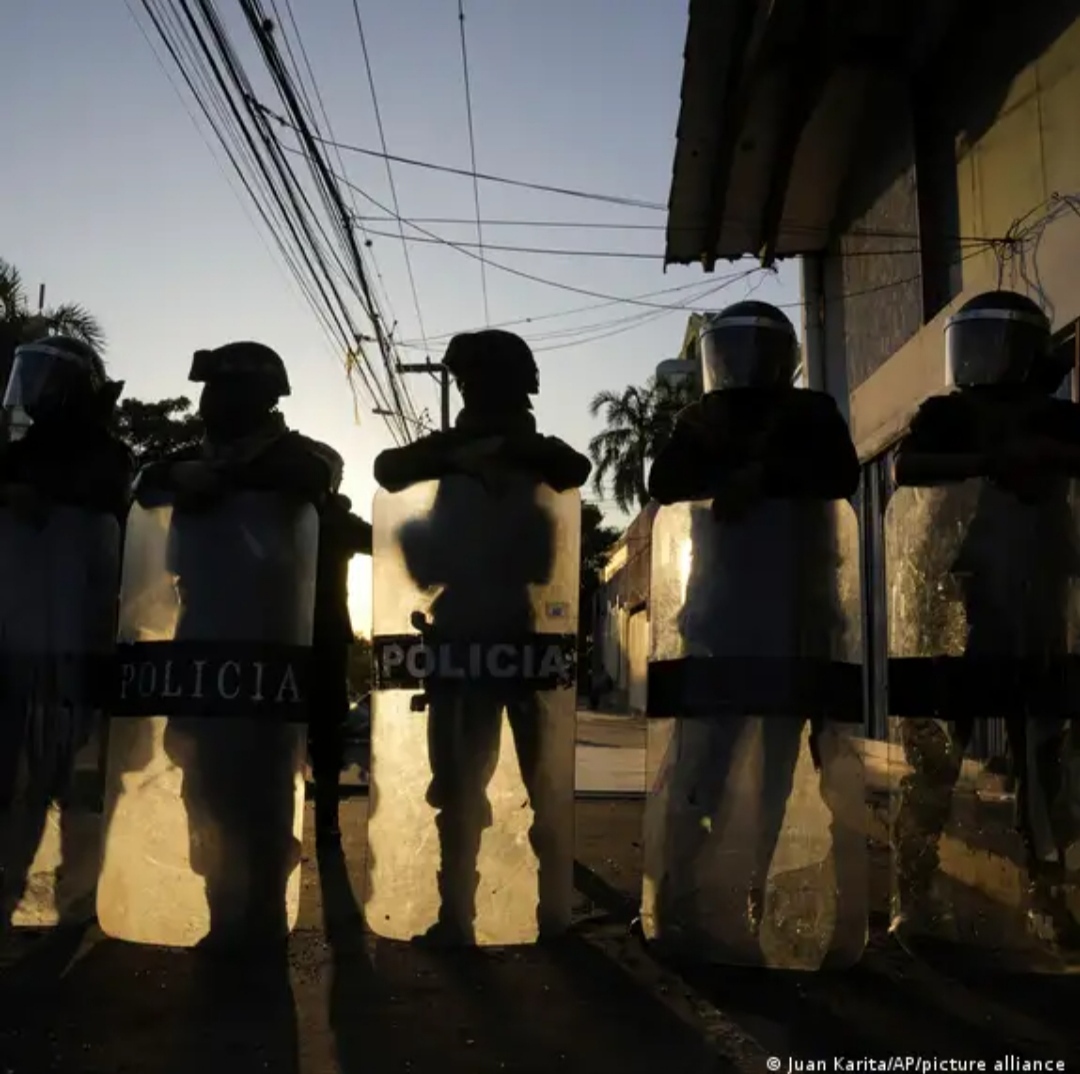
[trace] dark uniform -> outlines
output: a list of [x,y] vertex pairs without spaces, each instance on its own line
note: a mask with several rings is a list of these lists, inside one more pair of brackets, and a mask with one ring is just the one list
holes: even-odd
[[[1028,506],[1037,507],[1038,552],[1020,551],[1027,561],[1026,606],[1003,617],[996,605],[995,579],[1010,539],[1009,519],[1001,516],[1001,500],[979,502],[951,571],[961,583],[968,627],[965,656],[1012,653],[1019,659],[1053,660],[1067,654],[1068,587],[1080,574],[1080,558],[1066,481],[1080,475],[1080,406],[1052,397],[1069,368],[1049,359],[1050,322],[1034,302],[1011,292],[990,292],[970,300],[946,326],[949,377],[958,392],[929,399],[921,406],[897,451],[895,471],[897,485],[935,486],[983,476]],[[961,714],[943,727],[934,719],[906,718],[901,722],[903,748],[912,772],[902,780],[896,833],[899,888],[905,900],[924,900],[939,869],[939,842],[951,810],[953,794],[974,728],[974,714]],[[1041,863],[1031,822],[1030,796],[1033,791],[1026,774],[1030,717],[1019,710],[1003,720],[1018,786],[1018,823],[1027,854],[1033,896],[1051,918],[1068,920],[1055,904],[1045,861]],[[1061,742],[1047,741],[1034,750],[1039,794],[1052,803],[1062,793]],[[1069,841],[1064,833],[1056,832],[1059,846]]]
[[762,467],[756,491],[761,498],[789,498],[848,499],[857,491],[860,465],[847,427],[832,397],[824,393],[787,387],[728,389],[709,395],[685,408],[678,416],[671,440],[656,458],[648,478],[649,495],[663,505],[725,495],[727,479],[755,463]]
[[0,446],[0,495],[12,509],[39,510],[51,503],[114,514],[122,522],[129,506],[134,463],[128,447],[109,431],[110,416],[124,384],[106,381],[103,362],[88,345],[62,337],[47,337],[39,342],[18,348],[5,402],[6,409],[22,408],[34,422],[22,439]]
[[[124,384],[107,380],[103,360],[85,342],[52,335],[17,348],[4,399],[5,411],[21,409],[33,423],[22,439],[0,445],[0,504],[32,524],[45,525],[51,506],[79,508],[91,513],[114,514],[122,527],[129,505],[134,463],[129,449],[109,431],[109,422]],[[50,766],[45,792],[64,806],[75,755],[86,744],[92,725],[87,723],[79,727],[73,740],[53,741],[48,748],[40,743],[29,748],[41,751],[31,762],[37,766]],[[5,718],[0,727],[0,811],[9,808],[18,764],[26,746],[24,721]],[[35,851],[45,823],[48,799],[33,803],[41,815],[33,817],[34,834],[24,843],[31,855]],[[61,821],[65,860],[71,853],[66,808]],[[14,681],[27,671],[26,667],[3,668],[4,678]],[[31,860],[7,865],[23,876],[31,865]],[[102,772],[107,728],[101,727]],[[5,921],[13,907],[4,906]],[[18,898],[22,891],[12,888],[11,894]]]
[[279,492],[313,504],[320,516],[319,550],[309,700],[312,765],[316,786],[317,826],[320,837],[336,837],[338,784],[341,767],[341,730],[349,708],[346,687],[347,647],[353,639],[347,609],[347,563],[353,554],[370,550],[370,526],[348,512],[348,501],[337,494],[343,471],[342,458],[332,447],[288,429],[274,405],[291,391],[281,357],[258,343],[236,343],[196,354],[190,379],[206,383],[199,406],[207,434],[202,445],[182,449],[143,471],[139,481],[172,492],[179,506],[209,505],[232,489]]
[[[715,520],[736,524],[757,504],[768,499],[849,500],[856,492],[860,477],[858,458],[847,426],[831,395],[792,386],[799,358],[794,328],[781,311],[768,304],[750,301],[733,305],[712,319],[702,338],[702,380],[706,395],[679,412],[671,438],[653,462],[647,485],[650,496],[663,505],[712,499]],[[789,798],[798,757],[798,737],[766,735],[764,761],[770,802],[782,804]],[[760,925],[765,876],[782,829],[783,809],[770,809],[761,834],[759,874],[749,895],[752,925]],[[729,740],[724,737],[710,781],[713,787],[723,787],[732,758]],[[822,527],[821,533],[806,533],[806,545],[820,544],[821,555],[808,551],[808,561],[826,563],[833,535]],[[697,827],[681,853],[682,864],[695,861],[709,830]],[[688,602],[680,614],[680,623],[693,613],[690,595],[711,581],[697,576],[698,559],[687,586]],[[834,610],[827,598],[819,609],[807,609],[807,614],[825,630]],[[817,723],[809,743],[815,764],[821,766]],[[702,547],[709,547],[711,537],[701,534]],[[658,894],[662,903],[669,898],[666,889]],[[792,592],[791,601],[809,599]]]
[[313,642],[313,664],[309,745],[316,796],[316,816],[317,836],[322,839],[334,839],[338,834],[338,798],[340,774],[344,763],[344,727],[348,713],[349,701],[347,680],[349,647],[356,642],[347,602],[349,563],[356,554],[371,555],[372,531],[370,523],[351,513],[351,500],[339,494],[332,494],[320,515],[316,608]]
[[[462,394],[464,405],[452,431],[433,433],[406,447],[385,451],[375,461],[375,478],[382,487],[395,492],[417,483],[463,474],[472,475],[496,493],[505,474],[526,474],[559,492],[582,487],[592,470],[588,460],[559,439],[537,434],[528,397],[539,390],[537,367],[526,342],[509,333],[493,330],[454,337],[443,360]],[[502,712],[507,713],[526,790],[536,815],[546,808],[539,777],[539,727],[534,697],[516,691],[504,697],[497,690],[471,694],[466,705],[455,689],[436,688],[429,693],[428,743],[432,778],[426,801],[437,810],[441,862],[438,880],[441,899],[439,919],[425,938],[433,942],[471,943],[478,875],[475,870],[483,829],[492,823],[485,790],[496,769]],[[500,608],[520,611],[518,626],[528,631],[528,582],[541,580],[551,556],[541,517],[521,552],[527,566],[522,577],[498,581]],[[417,624],[437,634],[471,598],[458,579],[435,567],[438,578],[424,577],[424,584],[437,583],[443,586],[430,624]],[[545,885],[555,880],[546,869],[545,818],[537,816],[529,835],[539,863],[540,929],[544,933]],[[430,517],[452,519],[456,508],[439,496]],[[417,552],[410,570],[430,568],[431,555]],[[439,532],[453,532],[453,525],[439,526]]]

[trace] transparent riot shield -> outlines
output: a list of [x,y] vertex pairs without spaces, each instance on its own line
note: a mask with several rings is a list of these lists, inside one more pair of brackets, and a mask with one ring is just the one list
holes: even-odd
[[646,806],[642,922],[647,939],[670,954],[715,963],[809,970],[854,964],[864,948],[868,924],[864,773],[858,743],[862,709],[859,547],[857,518],[848,503],[768,501],[737,524],[718,523],[707,500],[661,508],[653,527]]
[[580,499],[576,491],[561,494],[517,478],[492,495],[470,478],[453,477],[393,494],[379,491],[374,504],[374,644],[375,676],[365,901],[367,923],[381,937],[485,945],[526,943],[569,926],[572,897],[574,761],[576,700],[575,665],[579,577]]
[[1062,481],[1040,502],[1026,505],[983,479],[939,488],[901,488],[894,494],[886,513],[886,557],[889,603],[889,724],[893,932],[904,946],[921,954],[943,954],[1005,969],[1054,972],[1080,966],[1080,920],[1077,794],[1077,655],[1080,650],[1080,557],[1076,485]]
[[92,918],[100,850],[102,806],[101,739],[101,691],[106,661],[114,645],[119,578],[120,530],[115,517],[56,505],[39,526],[0,509],[0,792],[0,876],[2,880],[3,915],[0,925],[41,927]]
[[306,747],[306,666],[312,637],[318,530],[315,508],[266,492],[241,492],[207,513],[187,513],[165,501],[136,504],[129,515],[121,589],[117,679],[109,746],[107,782],[108,826],[97,902],[99,923],[107,935],[132,942],[176,946],[273,940],[284,937],[297,921]]

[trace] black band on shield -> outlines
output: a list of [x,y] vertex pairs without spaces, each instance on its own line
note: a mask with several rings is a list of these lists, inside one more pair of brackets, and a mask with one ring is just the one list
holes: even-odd
[[514,641],[491,642],[442,640],[433,632],[428,634],[376,635],[373,641],[374,683],[375,690],[417,690],[433,685],[449,686],[466,682],[544,690],[573,688],[576,684],[576,658],[578,639],[576,634],[531,634]]
[[18,703],[33,699],[58,707],[98,709],[109,708],[113,695],[114,660],[112,655],[56,652],[44,654],[15,653],[0,654],[0,699],[6,703]]
[[1020,714],[1060,718],[1074,717],[1080,695],[1080,656],[1070,654],[1056,657],[952,656],[890,658],[888,664],[888,710],[890,715],[900,717],[952,719],[999,719]]
[[114,668],[112,714],[118,716],[155,716],[225,718],[252,718],[274,722],[306,722],[308,710],[310,655],[309,647],[267,643],[168,641],[118,645]]
[[682,658],[649,662],[648,672],[647,715],[654,718],[695,717],[762,716],[823,718],[846,723],[863,722],[863,685],[861,665],[823,659],[799,658]]

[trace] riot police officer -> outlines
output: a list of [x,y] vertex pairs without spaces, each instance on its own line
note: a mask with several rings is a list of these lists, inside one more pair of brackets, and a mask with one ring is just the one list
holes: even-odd
[[[947,381],[956,391],[923,402],[895,456],[897,486],[955,486],[970,479],[986,478],[949,571],[959,581],[966,613],[965,663],[981,666],[963,689],[950,689],[943,699],[945,727],[930,718],[901,718],[902,746],[913,772],[902,780],[896,836],[900,909],[893,928],[902,932],[909,918],[905,906],[929,905],[939,864],[938,847],[966,750],[983,700],[987,709],[1012,708],[1003,717],[1018,787],[1018,820],[1027,858],[1033,912],[1061,936],[1077,933],[1058,891],[1064,847],[1071,839],[1061,827],[1062,753],[1067,747],[1063,720],[1070,703],[1058,693],[1065,680],[1053,672],[1067,652],[1067,591],[1080,569],[1067,479],[1080,475],[1080,406],[1054,397],[1070,365],[1052,358],[1050,321],[1033,300],[1009,291],[991,291],[972,298],[946,323]],[[928,522],[927,542],[946,540],[943,529],[953,529],[955,510],[947,499]],[[979,691],[996,678],[986,673],[991,664],[998,669],[1023,666],[1020,681]],[[1050,708],[1035,717],[1030,706]]]
[[582,487],[591,469],[589,460],[555,437],[538,434],[529,397],[539,392],[538,370],[530,348],[523,339],[511,333],[495,329],[455,336],[448,345],[443,364],[454,380],[464,402],[453,430],[431,433],[406,447],[384,451],[375,459],[374,474],[380,486],[394,493],[414,484],[455,473],[469,473],[497,484],[500,468],[531,471],[557,491]]
[[[289,429],[276,404],[291,391],[284,363],[274,350],[256,342],[238,342],[195,353],[188,379],[203,384],[198,411],[206,432],[200,445],[179,450],[140,473],[139,490],[156,488],[173,493],[175,505],[187,511],[212,508],[234,490],[284,493],[314,506],[320,517],[319,552],[308,695],[310,752],[315,780],[317,834],[321,842],[337,838],[338,787],[341,765],[341,727],[347,715],[346,668],[351,629],[347,612],[347,565],[352,553],[369,549],[370,527],[347,511],[347,501],[338,494],[344,464],[334,448]],[[185,783],[212,802],[221,791],[210,786],[220,775],[219,771],[188,771]],[[212,593],[203,593],[201,599],[214,599]]]
[[[653,594],[686,594],[665,619],[666,600],[658,596],[650,627],[649,714],[666,719],[650,723],[650,736],[680,735],[679,747],[661,742],[651,753],[672,758],[673,771],[663,775],[668,797],[650,798],[646,852],[656,884],[655,907],[643,903],[643,922],[654,938],[693,937],[699,928],[720,930],[710,938],[725,960],[754,963],[765,906],[765,886],[793,786],[806,718],[811,719],[810,751],[822,775],[822,793],[831,808],[837,796],[862,796],[859,788],[821,756],[826,716],[849,721],[858,705],[860,664],[838,650],[852,631],[846,610],[839,606],[838,525],[853,535],[857,520],[846,501],[857,491],[860,465],[847,426],[831,395],[793,387],[799,359],[795,328],[780,309],[765,303],[745,300],[709,318],[700,331],[703,397],[679,412],[671,438],[655,459],[647,481],[650,495],[665,506],[654,523]],[[709,927],[696,925],[697,903],[737,895],[742,882],[726,876],[707,884],[696,873],[717,815],[746,817],[744,829],[732,820],[732,835],[716,837],[753,842],[736,850],[753,863],[743,896],[748,928],[716,909]],[[858,850],[840,846],[844,831],[832,825],[837,892],[849,903],[859,903]],[[858,958],[866,920],[838,911],[834,943],[833,957]],[[732,769],[742,743],[760,741],[760,780],[757,792],[733,790],[740,782]],[[684,547],[677,555],[655,553],[675,540]],[[707,957],[707,943],[690,940],[696,957]],[[745,796],[724,808],[729,794]],[[711,510],[693,505],[711,499]]]
[[89,805],[71,798],[76,757],[98,731],[103,752],[106,729],[99,724],[103,663],[115,640],[115,613],[119,574],[120,525],[128,507],[134,462],[129,450],[110,430],[110,420],[124,384],[108,380],[101,356],[85,342],[62,336],[48,336],[17,347],[4,399],[5,411],[21,410],[33,422],[23,438],[0,446],[0,505],[8,516],[0,522],[4,561],[0,566],[0,656],[4,662],[0,698],[0,810],[11,807],[17,766],[24,764],[29,777],[24,792],[24,825],[8,848],[11,855],[0,867],[4,876],[3,925],[18,901],[41,838],[50,801],[61,807],[62,860],[57,875],[55,912],[63,916],[69,907],[60,905],[60,873],[76,879],[97,848],[71,842],[80,825],[72,810]]
[[[478,875],[476,871],[482,833],[493,821],[486,795],[498,758],[502,713],[506,712],[513,735],[522,777],[535,816],[529,837],[539,866],[538,928],[542,937],[559,926],[547,917],[559,896],[548,892],[563,882],[550,860],[548,803],[541,764],[541,720],[535,695],[513,687],[481,686],[469,692],[437,684],[428,687],[428,746],[432,777],[426,800],[435,808],[440,850],[438,919],[420,940],[438,944],[472,944]],[[453,337],[443,361],[461,393],[464,404],[452,430],[433,433],[406,447],[385,451],[375,459],[375,479],[388,491],[399,491],[417,483],[460,475],[474,476],[498,499],[516,474],[547,485],[557,492],[580,488],[590,476],[590,461],[557,438],[538,434],[529,397],[539,391],[538,369],[529,346],[519,337],[505,331],[491,330]],[[553,557],[551,523],[528,492],[527,503],[514,501],[508,516],[513,538],[494,532],[484,534],[489,543],[511,539],[519,542],[512,555],[493,556],[489,564],[484,550],[462,548],[458,560],[432,551],[471,527],[450,485],[442,484],[421,533],[405,531],[399,539],[411,573],[421,588],[440,587],[429,622],[413,621],[423,631],[438,634],[489,617],[486,627],[512,636],[532,630],[529,585],[546,581]],[[499,531],[500,510],[492,507],[490,526]]]
[[22,409],[33,423],[23,438],[0,448],[0,495],[7,506],[31,519],[39,519],[53,502],[114,514],[121,520],[127,509],[134,463],[128,447],[109,430],[113,411],[124,384],[108,380],[102,358],[86,342],[63,336],[48,336],[17,348],[4,400],[4,410]]
[[853,496],[859,481],[859,462],[847,427],[830,394],[796,389],[792,382],[798,367],[798,346],[793,325],[781,310],[765,302],[748,301],[734,304],[712,319],[701,337],[704,397],[684,409],[678,416],[672,438],[655,459],[647,481],[650,495],[662,504],[712,497],[717,518],[737,519],[764,496],[788,497],[806,495],[843,499]]
[[187,504],[213,503],[227,492],[231,483],[250,489],[296,492],[321,510],[340,481],[343,461],[333,448],[288,429],[276,404],[292,392],[281,356],[267,346],[253,342],[234,342],[212,350],[199,350],[194,356],[188,380],[204,385],[197,408],[205,430],[201,445],[183,448],[140,473],[139,482],[173,491]]

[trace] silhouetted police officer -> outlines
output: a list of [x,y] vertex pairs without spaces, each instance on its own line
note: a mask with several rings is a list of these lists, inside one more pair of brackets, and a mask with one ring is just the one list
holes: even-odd
[[[436,943],[471,944],[478,877],[475,869],[483,829],[492,823],[485,792],[497,763],[502,714],[505,709],[514,737],[522,777],[535,814],[529,837],[539,863],[538,927],[544,935],[545,885],[557,882],[546,867],[545,801],[540,784],[540,725],[535,697],[523,690],[486,684],[469,692],[436,684],[429,689],[428,741],[432,778],[426,801],[436,809],[441,858],[438,881],[441,900],[439,919],[424,939]],[[490,329],[453,338],[443,361],[462,395],[463,407],[452,430],[433,433],[406,447],[385,451],[375,459],[375,479],[388,491],[399,491],[413,484],[458,475],[473,475],[495,496],[501,496],[511,475],[524,475],[559,492],[582,487],[590,474],[590,461],[557,438],[538,434],[529,397],[539,391],[538,371],[530,348],[518,335]],[[435,546],[467,535],[470,525],[443,485],[427,521],[431,537],[413,542],[403,533],[402,543],[410,571],[421,587],[442,586],[429,623],[417,624],[435,635],[489,617],[497,630],[526,634],[531,628],[529,585],[546,582],[554,552],[549,521],[535,505],[515,502],[508,513],[524,512],[525,522],[513,527],[521,547],[495,564],[484,564],[482,549],[456,551],[457,566]]]
[[648,480],[649,494],[663,505],[712,497],[717,518],[736,520],[764,497],[850,499],[859,485],[859,463],[847,426],[830,394],[793,387],[792,381],[798,365],[798,348],[793,326],[783,312],[767,303],[750,301],[734,304],[715,317],[703,341],[703,397],[679,413],[671,439],[653,463]]
[[[16,348],[4,399],[5,412],[20,410],[33,422],[22,439],[0,445],[0,502],[17,520],[40,529],[46,525],[53,507],[76,508],[90,515],[114,515],[121,525],[129,506],[134,464],[130,450],[110,430],[110,421],[124,383],[109,381],[101,356],[85,342],[62,336],[47,336]],[[41,653],[11,652],[10,620],[0,627],[0,811],[9,808],[19,760],[29,761],[34,800],[27,804],[31,815],[22,845],[28,857],[22,862],[8,861],[7,898],[17,900],[42,832],[50,799],[65,808],[76,755],[92,734],[104,684],[100,665],[77,662],[74,677],[61,676],[58,665],[39,667],[35,660],[87,655],[68,652]],[[25,609],[30,621],[59,616],[49,625],[47,644],[89,646],[91,652],[103,654],[115,629],[113,615],[119,582],[116,541],[91,523],[89,531],[72,530],[70,540],[83,546],[69,549],[68,575],[76,562],[87,591],[68,594],[67,608]],[[64,866],[75,872],[76,848],[69,843],[68,809],[61,809]],[[28,718],[41,684],[50,703],[33,718]],[[8,594],[3,613],[27,622]],[[79,694],[62,703],[55,691],[71,688]],[[105,747],[105,727],[100,727],[102,752]],[[4,922],[13,908],[4,902]],[[40,673],[46,676],[44,684],[33,682]],[[45,570],[61,569],[45,560]],[[22,624],[11,633],[23,635]],[[53,535],[63,541],[67,532]]]
[[61,336],[51,336],[17,347],[4,401],[5,410],[22,409],[33,423],[22,439],[0,446],[0,497],[6,506],[29,519],[40,519],[52,503],[115,514],[122,521],[127,511],[134,466],[130,450],[110,430],[111,416],[124,384],[108,380],[102,359],[93,348],[79,340]]
[[183,448],[142,472],[139,481],[173,491],[177,505],[186,509],[210,508],[232,490],[275,491],[312,503],[320,515],[319,558],[308,700],[311,762],[316,786],[317,833],[322,840],[337,838],[338,787],[342,752],[341,737],[348,706],[346,679],[348,646],[352,637],[347,608],[348,561],[355,552],[370,551],[370,526],[348,512],[349,502],[338,494],[344,462],[334,448],[289,429],[276,404],[292,392],[284,363],[273,349],[255,342],[238,342],[195,353],[189,379],[204,384],[198,407],[206,434],[198,446]]
[[344,729],[348,714],[348,656],[355,637],[348,606],[348,576],[350,560],[357,554],[371,555],[372,531],[370,524],[351,512],[351,500],[334,490],[320,516],[319,551],[311,685],[309,747],[315,790],[316,834],[321,843],[331,843],[339,838],[338,810],[340,774],[344,765]]
[[[929,398],[919,409],[897,451],[894,476],[898,485],[935,486],[988,477],[992,494],[1002,490],[1037,511],[1023,516],[1000,495],[982,495],[951,571],[961,582],[967,619],[966,657],[1000,666],[1004,657],[1036,674],[1004,721],[1018,782],[1018,810],[1035,907],[1057,925],[1059,933],[1075,932],[1056,890],[1062,867],[1064,832],[1052,833],[1057,846],[1039,849],[1031,820],[1032,793],[1052,802],[1061,794],[1061,741],[1056,735],[1028,744],[1034,726],[1024,708],[1036,689],[1054,686],[1039,669],[1050,670],[1067,652],[1068,590],[1080,570],[1074,520],[1065,481],[1080,476],[1080,406],[1053,397],[1071,365],[1052,358],[1050,321],[1036,303],[1018,293],[994,290],[967,301],[946,325],[947,376],[954,393]],[[902,725],[905,752],[913,770],[902,782],[898,830],[899,882],[908,901],[926,899],[939,866],[938,847],[977,712],[950,713],[948,734],[932,719],[906,718]],[[1022,607],[1011,602],[1010,579],[1018,571],[1025,575]],[[1031,787],[1025,771],[1029,752],[1033,750],[1039,788]],[[1060,709],[1064,699],[1050,702]]]
[[[767,500],[845,501],[856,493],[860,476],[858,458],[846,423],[830,395],[793,386],[800,353],[793,325],[781,310],[764,302],[746,301],[732,305],[711,318],[701,336],[703,397],[679,412],[671,438],[657,456],[648,477],[648,493],[663,505],[712,499],[712,518],[731,527],[727,543],[716,540],[707,513],[695,521],[691,537],[693,554],[684,607],[677,613],[680,632],[706,643],[711,631],[731,632],[729,616],[711,605],[715,576],[722,575],[729,587],[740,585],[739,571],[713,557],[751,554],[736,538],[737,525]],[[766,722],[764,729],[765,816],[759,838],[758,873],[749,892],[751,924],[757,929],[763,909],[765,879],[782,827],[785,803],[791,792],[803,726],[789,721]],[[744,716],[717,716],[709,756],[697,759],[697,798],[703,815],[720,807],[743,721],[754,719],[752,701]],[[835,554],[833,535],[822,515],[820,526],[807,528],[801,551],[813,574],[830,573]],[[790,592],[791,605],[801,604],[798,621],[815,624],[818,637],[828,637],[834,612],[828,585],[822,585],[816,605],[810,593]],[[691,869],[710,830],[699,825],[675,853],[677,869]],[[757,584],[749,572],[745,609],[737,608],[750,631],[755,605],[764,598],[750,587]],[[820,718],[812,717],[811,753],[820,769]],[[723,608],[740,603],[727,596]],[[767,545],[754,552],[767,557]]]

